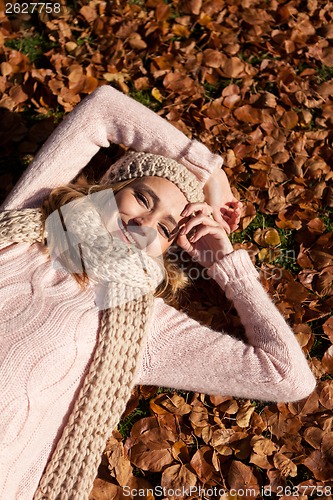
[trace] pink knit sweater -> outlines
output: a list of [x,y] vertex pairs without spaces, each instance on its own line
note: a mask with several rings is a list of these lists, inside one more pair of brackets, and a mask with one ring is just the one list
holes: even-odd
[[[1,340],[0,347],[0,499],[31,500],[47,461],[61,433],[88,368],[97,339],[98,312],[92,287],[82,292],[75,281],[64,270],[55,270],[38,243],[32,245],[21,243],[0,247]],[[156,385],[214,394],[220,394],[273,401],[292,401],[301,399],[312,392],[316,382],[294,335],[259,283],[257,273],[245,251],[234,251],[209,268],[208,273],[234,303],[246,330],[246,338],[239,340],[206,327],[164,303],[160,298],[155,299],[148,339],[136,377],[136,384]],[[203,182],[223,163],[219,156],[211,154],[205,146],[191,140],[153,112],[112,88],[104,85],[77,106],[50,137],[1,208],[8,209],[37,206],[52,188],[69,182],[85,165],[101,146],[108,146],[109,142],[122,143],[134,149],[169,156],[184,164]]]

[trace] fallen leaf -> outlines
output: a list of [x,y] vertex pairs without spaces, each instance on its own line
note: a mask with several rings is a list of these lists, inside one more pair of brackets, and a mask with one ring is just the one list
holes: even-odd
[[233,460],[230,467],[228,474],[228,480],[230,487],[236,491],[241,491],[245,493],[244,496],[242,493],[242,498],[246,499],[250,498],[254,498],[258,495],[260,490],[258,482],[255,476],[251,467],[246,465],[241,462]]

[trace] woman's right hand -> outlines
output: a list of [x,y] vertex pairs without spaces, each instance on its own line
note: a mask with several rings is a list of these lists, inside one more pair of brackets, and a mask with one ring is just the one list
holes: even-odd
[[[185,208],[181,215],[187,219],[177,238],[177,244],[190,255],[193,260],[198,262],[204,267],[208,268],[216,262],[220,260],[226,255],[233,252],[233,247],[227,235],[228,224],[224,221],[221,222],[214,219],[212,207],[204,202],[202,203],[189,203]],[[191,235],[188,233],[194,233]]]

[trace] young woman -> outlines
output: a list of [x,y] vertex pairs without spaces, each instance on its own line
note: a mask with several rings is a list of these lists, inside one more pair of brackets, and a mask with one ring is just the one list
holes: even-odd
[[[118,421],[135,384],[155,385],[193,391],[275,401],[294,401],[306,397],[313,391],[316,382],[294,335],[259,283],[258,274],[245,250],[234,251],[227,236],[239,221],[239,205],[232,194],[221,169],[222,160],[201,144],[191,140],[154,113],[110,87],[103,86],[83,101],[54,132],[2,206],[0,264],[1,321],[0,370],[1,401],[0,497],[23,500],[45,498],[63,499],[88,497],[105,441]],[[167,252],[173,242],[202,265],[235,305],[246,331],[246,338],[239,340],[204,326],[167,304],[167,296],[185,284],[181,270],[168,260]],[[110,168],[98,186],[89,186],[84,181],[68,185],[101,146],[109,146],[109,141],[126,145],[137,152],[127,154]],[[62,262],[63,267],[55,266],[50,257],[52,242],[57,246],[64,235],[77,238],[74,245],[81,250],[77,255],[84,265],[81,272]],[[54,213],[59,219],[58,231],[53,234],[48,222]],[[109,201],[113,196],[118,210],[110,209]],[[101,284],[104,291],[102,308],[99,295]],[[48,248],[42,231],[45,222]]]

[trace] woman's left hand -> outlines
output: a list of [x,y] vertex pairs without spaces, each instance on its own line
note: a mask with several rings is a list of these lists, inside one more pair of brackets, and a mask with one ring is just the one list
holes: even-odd
[[231,232],[235,231],[238,228],[241,214],[242,204],[233,194],[227,177],[223,169],[220,169],[211,175],[209,179],[204,185],[203,190],[205,196],[205,200],[212,208],[213,206],[216,221],[218,222],[224,219],[227,222]]
[[[227,235],[226,231],[230,231],[228,224],[223,220],[218,222],[214,218],[214,212],[211,206],[204,202],[202,203],[189,203],[185,208],[181,215],[187,219],[184,226],[180,232],[176,241],[178,245],[190,255],[192,259],[198,262],[204,267],[208,268],[229,253],[233,252],[233,247]],[[192,236],[188,235],[193,232]]]

